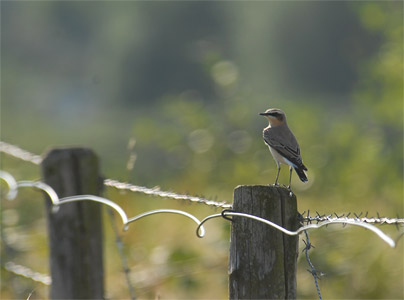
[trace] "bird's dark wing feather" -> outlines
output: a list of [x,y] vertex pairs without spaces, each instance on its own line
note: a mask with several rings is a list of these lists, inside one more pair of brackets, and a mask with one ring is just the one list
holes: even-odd
[[[284,137],[278,134],[274,134],[274,129],[270,128],[264,129],[263,136],[266,144],[270,146],[275,150],[281,155],[294,164],[299,168],[307,169],[302,162],[300,154],[300,149],[297,142],[295,138],[292,133],[290,136]],[[290,142],[285,144],[285,141],[292,141]]]

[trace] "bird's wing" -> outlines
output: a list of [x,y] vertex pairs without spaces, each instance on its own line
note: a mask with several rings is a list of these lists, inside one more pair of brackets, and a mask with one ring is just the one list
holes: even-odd
[[289,134],[284,134],[283,132],[277,131],[273,128],[269,129],[265,129],[263,133],[264,141],[265,139],[266,144],[270,146],[275,150],[281,155],[294,164],[298,167],[307,170],[302,161],[300,154],[300,149],[295,137],[290,131]]

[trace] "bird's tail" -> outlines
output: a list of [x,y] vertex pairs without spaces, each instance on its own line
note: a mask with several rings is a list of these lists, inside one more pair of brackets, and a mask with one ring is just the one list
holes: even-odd
[[304,171],[308,169],[304,167],[305,168],[299,168],[297,167],[295,168],[294,169],[302,182],[307,182],[308,180],[308,179]]

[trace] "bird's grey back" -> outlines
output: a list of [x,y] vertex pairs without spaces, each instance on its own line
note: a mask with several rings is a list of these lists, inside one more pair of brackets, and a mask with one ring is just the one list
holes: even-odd
[[274,147],[279,146],[288,148],[293,149],[293,151],[300,155],[300,149],[297,141],[295,137],[291,131],[285,123],[284,125],[275,127],[268,127],[263,130],[263,136],[265,140],[269,141],[271,146]]

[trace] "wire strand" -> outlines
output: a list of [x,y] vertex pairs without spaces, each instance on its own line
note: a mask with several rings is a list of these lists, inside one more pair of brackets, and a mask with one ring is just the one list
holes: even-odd
[[[178,200],[184,200],[189,201],[193,203],[198,203],[219,208],[230,208],[233,206],[226,202],[219,202],[196,196],[182,194],[178,194],[173,192],[165,191],[161,191],[159,187],[153,188],[149,188],[142,186],[135,185],[123,182],[113,179],[104,179],[104,185],[106,186],[113,187],[120,190],[124,190],[134,192],[142,193],[148,195]],[[0,151],[19,159],[30,162],[36,165],[41,164],[42,160],[41,156],[27,151],[17,146],[7,143],[3,141],[0,141]]]
[[3,152],[9,155],[24,161],[30,162],[36,165],[38,165],[42,163],[42,157],[40,156],[25,150],[15,145],[10,144],[3,141],[0,141],[0,152]]
[[219,208],[230,208],[233,206],[226,202],[218,202],[211,200],[195,196],[188,195],[165,191],[161,191],[159,187],[149,188],[142,186],[135,185],[128,183],[121,182],[113,179],[104,179],[104,185],[107,186],[116,188],[116,189],[142,193],[149,195],[156,196],[164,198],[169,198],[179,200],[186,200],[195,203],[206,204],[204,205],[213,206]]
[[[120,216],[124,225],[124,230],[128,229],[129,224],[151,215],[163,213],[179,214],[187,217],[191,219],[197,224],[196,235],[200,238],[204,237],[205,231],[203,224],[209,220],[220,217],[229,220],[228,216],[233,216],[249,218],[266,224],[288,235],[298,235],[304,231],[307,240],[303,240],[306,246],[304,250],[307,261],[311,269],[309,271],[313,277],[318,295],[320,300],[322,300],[321,294],[318,282],[319,276],[323,274],[317,271],[314,267],[308,255],[308,251],[313,247],[310,243],[307,230],[312,229],[317,229],[323,226],[333,224],[354,225],[363,227],[372,231],[381,239],[392,247],[395,247],[396,243],[380,229],[368,223],[373,222],[379,224],[404,224],[404,219],[394,218],[396,219],[380,218],[367,218],[367,212],[365,218],[360,218],[361,214],[354,214],[356,218],[349,218],[350,214],[339,216],[334,212],[335,218],[331,215],[320,215],[317,211],[317,216],[312,217],[307,212],[307,216],[300,214],[298,217],[301,222],[307,224],[294,231],[288,230],[268,220],[252,215],[233,211],[226,209],[219,214],[215,214],[207,216],[201,221],[194,216],[184,211],[171,209],[158,209],[142,213],[132,218],[128,218],[126,212],[116,203],[108,199],[93,195],[81,195],[59,198],[56,192],[48,185],[39,181],[16,181],[14,177],[7,172],[0,170],[0,178],[7,183],[9,190],[7,194],[7,199],[12,200],[16,198],[18,194],[18,189],[22,187],[32,187],[44,191],[49,197],[52,203],[53,208],[57,208],[61,205],[78,201],[94,201],[108,206],[112,222],[113,214],[110,212],[113,208]],[[6,270],[18,275],[23,276],[47,285],[51,284],[50,277],[33,271],[26,267],[9,262],[5,266]],[[135,292],[130,279],[130,270],[127,263],[127,259],[123,251],[123,245],[115,226],[114,230],[116,237],[116,242],[130,294],[131,299],[136,299]],[[52,212],[57,214],[57,210],[53,209]],[[131,190],[135,186],[129,185]],[[318,224],[311,224],[314,220]],[[397,240],[403,236],[401,233]]]
[[[120,216],[124,226],[124,231],[128,229],[129,224],[147,216],[163,213],[172,213],[182,215],[191,219],[197,224],[196,235],[201,238],[205,235],[204,223],[211,219],[221,217],[230,220],[227,216],[233,216],[249,218],[266,224],[288,235],[298,235],[304,232],[306,237],[304,252],[311,270],[308,270],[313,276],[317,292],[320,300],[322,299],[318,283],[319,276],[323,274],[315,269],[307,253],[314,246],[310,243],[307,230],[315,229],[332,224],[353,225],[369,229],[392,248],[404,234],[402,231],[395,241],[378,228],[371,224],[383,224],[400,226],[404,225],[404,219],[381,217],[377,212],[377,217],[368,217],[368,213],[349,213],[341,215],[336,214],[322,215],[318,213],[314,216],[310,216],[309,210],[304,217],[305,212],[299,216],[302,226],[295,231],[290,231],[272,222],[253,215],[245,214],[227,210],[233,206],[226,202],[219,202],[196,196],[182,194],[166,191],[162,191],[159,187],[149,188],[119,181],[114,179],[105,179],[103,185],[121,190],[135,192],[158,197],[172,199],[188,201],[192,203],[197,203],[224,209],[221,214],[209,215],[200,221],[194,216],[184,211],[169,209],[161,209],[145,212],[132,218],[128,218],[125,211],[116,203],[108,199],[93,195],[78,195],[59,199],[58,194],[48,185],[39,181],[21,181],[17,182],[11,174],[0,170],[0,178],[8,184],[7,200],[14,200],[17,196],[20,187],[32,187],[44,191],[52,201],[53,213],[56,213],[60,205],[78,201],[94,201],[108,206],[112,222],[113,215],[110,211],[115,210]],[[42,163],[42,157],[11,144],[0,141],[0,151],[19,159],[38,165]],[[50,285],[50,277],[33,271],[26,267],[9,262],[3,267],[10,272]],[[127,259],[123,251],[123,245],[115,226],[116,244],[122,260],[122,265],[130,292],[131,299],[135,299],[135,293],[130,281],[130,271],[127,263]]]
[[51,277],[48,275],[37,272],[36,272],[25,266],[20,265],[15,263],[11,261],[10,261],[6,263],[5,262],[4,268],[8,271],[14,274],[19,275],[37,282],[41,283],[45,285],[50,285],[51,283]]
[[305,243],[305,248],[302,250],[305,252],[305,256],[307,261],[309,265],[311,270],[307,270],[312,274],[314,281],[315,285],[319,299],[320,300],[322,300],[322,297],[318,282],[318,280],[323,274],[317,270],[316,269],[312,263],[309,257],[308,252],[312,247],[314,247],[310,242],[308,233],[305,229],[304,231],[306,239],[302,241]]

